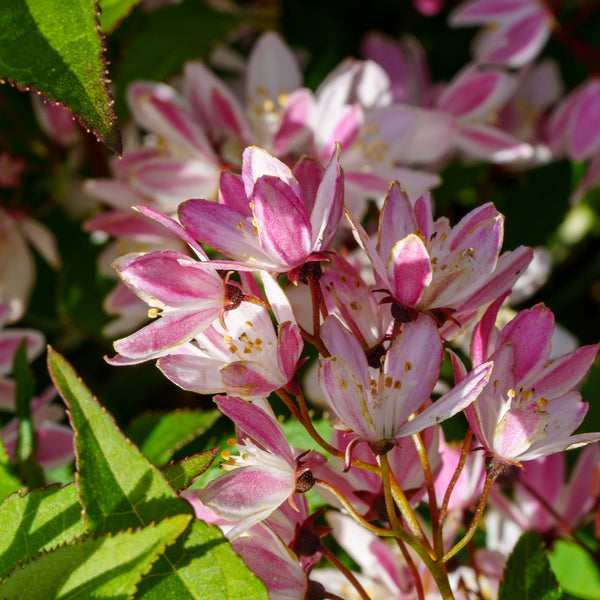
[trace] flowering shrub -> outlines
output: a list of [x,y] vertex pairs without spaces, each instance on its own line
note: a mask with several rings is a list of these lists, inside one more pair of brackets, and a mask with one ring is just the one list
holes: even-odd
[[[74,7],[68,19],[51,0],[24,0],[0,6],[0,76],[19,89],[3,88],[0,116],[8,124],[0,142],[0,501],[0,596],[8,598],[166,598],[232,600],[459,600],[599,598],[600,480],[598,385],[599,234],[600,112],[598,6],[546,0],[415,1],[392,6],[380,0],[369,6],[296,2],[109,2]],[[37,359],[49,340],[45,366]],[[77,371],[100,396],[94,397]]]

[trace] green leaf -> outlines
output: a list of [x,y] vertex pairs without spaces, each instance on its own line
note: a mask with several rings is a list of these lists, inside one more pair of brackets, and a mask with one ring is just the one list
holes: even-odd
[[549,556],[550,564],[562,588],[568,593],[586,600],[600,600],[600,573],[592,557],[581,547],[573,542],[559,539],[554,545],[553,549]]
[[562,593],[544,550],[544,545],[540,534],[534,531],[529,531],[522,535],[508,560],[498,594],[498,600],[558,600],[562,597]]
[[23,487],[23,484],[19,478],[15,475],[13,467],[5,447],[1,439],[0,440],[0,500],[6,496],[18,490]]
[[63,104],[73,111],[85,127],[92,130],[106,145],[117,153],[121,153],[121,139],[112,108],[112,100],[105,79],[105,67],[102,42],[96,20],[97,5],[93,0],[71,0],[67,2],[57,2],[53,0],[12,0],[0,2],[0,76],[27,90],[33,88],[43,93],[48,99]]
[[[280,424],[283,431],[291,446],[304,449],[314,449],[328,456],[328,453],[316,443],[308,433],[303,425],[295,419],[288,419]],[[313,425],[322,438],[329,442],[332,432],[331,423],[330,419],[325,419],[315,419],[312,421]]]
[[161,471],[168,482],[175,491],[180,492],[184,490],[188,487],[201,475],[210,467],[220,448],[217,447],[192,456],[177,462],[164,466]]
[[125,98],[128,84],[137,79],[163,81],[170,76],[180,73],[186,61],[206,57],[216,42],[239,23],[236,17],[216,11],[205,4],[193,0],[189,0],[156,11],[148,17],[145,28],[134,38],[126,49],[118,82],[117,104],[120,116],[128,111]]
[[51,552],[43,554],[38,558],[22,567],[18,567],[0,587],[0,595],[16,600],[69,599],[110,598],[114,600],[126,600],[135,593],[138,582],[168,545],[172,544],[188,525],[191,519],[190,515],[178,515],[141,529],[96,537],[89,536],[73,544],[62,546]]
[[22,492],[8,496],[0,506],[0,575],[3,579],[18,562],[24,562],[41,551],[50,549],[84,534],[86,530],[81,515],[81,510],[75,485],[71,484],[65,487],[53,486],[27,493]]
[[103,33],[109,33],[117,27],[121,20],[125,18],[130,12],[132,9],[140,0],[100,0],[101,13],[99,18],[100,28]]
[[211,427],[220,416],[220,412],[216,410],[207,411],[183,410],[178,410],[170,413],[152,414],[146,414],[135,420],[127,431],[129,438],[138,445],[140,449],[153,464],[159,466],[166,464],[173,456],[175,452]]
[[84,518],[91,531],[116,532],[131,527],[145,526],[168,516],[193,513],[191,506],[184,500],[179,498],[161,474],[121,432],[110,415],[97,401],[79,378],[72,367],[60,354],[49,348],[48,353],[48,365],[51,376],[60,394],[68,405],[71,423],[75,432],[75,444],[77,464],[76,482],[84,509]]
[[268,595],[263,583],[254,575],[226,541],[218,528],[199,521],[194,521],[185,535],[180,537],[174,545],[166,550],[165,557],[157,561],[149,575],[140,582],[135,600],[163,600],[170,598],[181,600],[268,600]]

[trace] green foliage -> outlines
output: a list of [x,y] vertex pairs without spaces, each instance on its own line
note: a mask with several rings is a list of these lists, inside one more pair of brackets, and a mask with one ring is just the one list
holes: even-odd
[[28,363],[26,347],[26,342],[24,341],[19,345],[14,358],[13,372],[16,382],[16,411],[19,422],[18,439],[16,452],[15,467],[21,478],[26,484],[32,487],[44,485],[45,481],[41,468],[34,458],[35,446],[35,437],[30,408],[35,388],[33,375]]
[[191,507],[178,497],[159,472],[119,430],[111,416],[98,403],[64,358],[50,348],[48,354],[49,371],[56,386],[69,408],[71,422],[74,430],[78,472],[75,477],[82,504],[85,508],[84,518],[91,531],[104,532],[117,532],[126,528],[144,526],[171,515],[191,513]]
[[0,499],[5,497],[7,495],[18,490],[22,487],[22,482],[16,475],[5,447],[1,439],[0,440]]
[[173,456],[175,452],[211,427],[221,415],[218,409],[204,412],[191,410],[179,410],[168,413],[155,414],[155,413],[143,415],[134,421],[127,431],[128,436],[154,465],[160,466],[166,464]]
[[[67,361],[53,349],[48,350],[48,365],[52,379],[67,404],[75,434],[77,461],[76,483],[83,512],[82,520],[85,527],[99,536],[113,534],[105,540],[123,540],[123,552],[118,541],[111,549],[115,563],[104,567],[103,571],[74,571],[78,578],[65,582],[57,576],[47,583],[79,592],[85,579],[102,586],[113,586],[124,573],[123,585],[137,585],[136,598],[146,599],[171,597],[186,600],[268,600],[263,583],[252,574],[226,541],[218,528],[194,520],[188,527],[172,546],[166,548],[165,538],[151,537],[156,544],[146,552],[133,556],[128,554],[129,540],[121,531],[142,526],[144,532],[154,530],[153,523],[169,517],[168,523],[181,519],[189,520],[191,505],[177,496],[170,482],[179,490],[187,485],[210,465],[216,450],[167,468],[165,478],[118,429],[112,418],[98,403]],[[55,552],[57,559],[46,567],[61,572],[85,560],[85,550],[66,550],[61,548]],[[86,542],[78,543],[74,547],[94,544],[86,538]],[[112,594],[132,592],[111,591],[107,597],[121,597]],[[146,568],[161,554],[149,573]],[[7,562],[15,562],[12,555]],[[143,572],[147,574],[137,583]]]
[[121,149],[120,133],[114,119],[111,97],[106,84],[104,75],[105,67],[102,42],[96,21],[97,6],[93,0],[75,0],[65,3],[59,3],[52,0],[13,0],[0,3],[0,77],[5,78],[25,89],[33,88],[43,93],[48,99],[65,105],[113,151],[120,153]]
[[90,535],[69,545],[64,545],[50,552],[44,553],[38,558],[13,572],[0,588],[0,593],[9,598],[24,600],[37,600],[41,598],[64,599],[104,597],[116,600],[131,598],[140,579],[152,564],[189,524],[191,517],[187,515],[178,515],[138,530],[96,536]]
[[494,182],[487,200],[491,200],[499,211],[505,215],[504,249],[513,249],[522,244],[532,246],[547,245],[563,219],[568,206],[571,180],[571,169],[568,160],[539,167],[520,174],[518,177]]
[[596,565],[588,552],[572,541],[558,540],[549,554],[550,564],[562,588],[568,593],[585,600],[600,600],[600,574]]
[[544,550],[544,545],[540,534],[534,531],[529,531],[522,535],[508,560],[498,594],[498,600],[558,600],[562,599],[562,593]]
[[86,530],[81,517],[81,506],[78,501],[76,486],[71,484],[64,487],[52,486],[27,493],[21,492],[8,496],[0,506],[0,529],[3,533],[0,537],[0,578],[4,578],[17,563],[26,561],[32,556],[44,550],[49,550],[84,534]]
[[267,600],[268,596],[262,582],[250,573],[241,558],[235,554],[218,529],[199,521],[193,521],[187,536],[178,540],[176,544],[167,550],[166,557],[157,561],[148,577],[141,580],[136,600],[163,600],[170,598],[181,600]]
[[185,62],[190,60],[204,58],[212,49],[215,43],[238,24],[238,20],[233,16],[217,12],[205,4],[188,0],[176,5],[168,6],[151,14],[148,18],[142,30],[131,41],[126,50],[119,75],[119,85],[117,99],[118,115],[125,115],[127,110],[125,102],[125,95],[128,84],[137,79],[144,80],[163,81],[169,77],[180,73]]
[[135,4],[139,3],[139,0],[100,0],[99,5],[100,3],[101,12],[99,18],[100,28],[103,33],[109,33],[115,29],[123,18],[125,18],[130,12]]
[[219,448],[214,448],[189,457],[180,461],[167,465],[161,469],[162,474],[174,490],[178,492],[185,490],[201,475],[207,471],[213,462],[218,452]]

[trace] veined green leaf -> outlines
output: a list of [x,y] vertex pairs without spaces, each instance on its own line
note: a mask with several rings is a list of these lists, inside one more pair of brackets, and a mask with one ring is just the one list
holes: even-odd
[[0,507],[0,578],[4,578],[14,566],[21,562],[25,562],[32,556],[43,550],[48,550],[84,534],[85,528],[81,515],[82,509],[77,497],[77,491],[74,483],[63,487],[55,485],[25,493],[20,492],[7,497]]
[[154,465],[161,466],[165,464],[173,457],[174,453],[192,440],[206,431],[222,414],[217,410],[206,411],[184,410],[178,410],[168,413],[143,415],[134,421],[127,432],[128,436]]
[[522,535],[509,558],[504,573],[503,580],[500,585],[498,596],[498,600],[558,600],[562,598],[562,592],[554,574],[551,569],[540,534],[534,531],[528,531]]
[[93,131],[106,145],[117,153],[121,153],[121,139],[112,108],[112,100],[106,83],[102,41],[96,20],[97,6],[95,0],[71,0],[67,2],[57,2],[53,0],[11,0],[0,3],[0,78],[7,79],[25,90],[32,88],[42,93],[50,100],[67,106],[79,119],[85,127]]
[[43,554],[23,567],[18,567],[0,587],[0,596],[15,600],[68,599],[110,598],[114,600],[125,600],[135,593],[138,582],[168,545],[172,544],[188,525],[191,515],[177,515],[133,532],[127,531],[111,535],[89,536],[73,544],[61,546],[53,551]]
[[172,547],[168,548],[165,555],[168,560],[162,557],[155,563],[150,574],[141,580],[135,600],[164,600],[169,597],[183,600],[268,600],[268,595],[263,583],[256,576],[252,574],[241,558],[234,552],[217,527],[209,525],[201,521],[194,521],[185,535],[180,537]]
[[176,514],[192,514],[191,505],[179,498],[161,474],[121,432],[110,415],[97,401],[79,378],[71,366],[60,354],[49,348],[48,353],[48,365],[51,376],[62,397],[68,405],[71,423],[75,432],[75,442],[77,467],[76,482],[84,510],[84,518],[91,531],[116,532],[132,527],[144,526]]
[[178,492],[184,490],[188,487],[201,475],[210,467],[219,450],[219,447],[190,456],[180,461],[162,467],[161,471],[171,486]]

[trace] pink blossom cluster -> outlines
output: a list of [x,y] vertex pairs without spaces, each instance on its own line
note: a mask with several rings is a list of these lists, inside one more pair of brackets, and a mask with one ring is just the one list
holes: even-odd
[[[85,192],[109,208],[86,223],[86,230],[100,232],[118,239],[103,252],[101,270],[110,276],[110,263],[126,250],[148,251],[163,248],[184,251],[176,237],[129,210],[132,205],[145,205],[174,216],[180,203],[192,197],[218,201],[222,170],[240,173],[244,148],[256,144],[291,167],[305,154],[325,164],[339,143],[340,162],[345,174],[345,204],[359,221],[373,198],[381,206],[390,181],[399,180],[412,202],[441,183],[440,173],[452,160],[481,161],[523,169],[566,157],[589,165],[571,199],[579,199],[600,179],[600,123],[600,85],[592,78],[565,97],[559,69],[551,59],[536,62],[552,30],[553,16],[544,2],[515,0],[468,0],[450,12],[451,26],[487,25],[474,40],[474,59],[447,82],[433,82],[424,50],[412,36],[397,41],[375,32],[366,37],[362,46],[364,59],[347,59],[337,66],[314,92],[305,87],[298,58],[277,33],[264,33],[252,48],[241,77],[227,85],[202,62],[189,62],[178,85],[138,81],[129,88],[128,99],[132,115],[141,132],[130,138],[124,158],[112,161],[113,177],[86,181]],[[105,300],[105,310],[118,318],[106,330],[110,336],[126,333],[144,321],[144,308],[120,285]],[[425,13],[440,9],[433,4],[422,7]]]
[[[479,520],[495,480],[513,466],[522,467],[565,450],[598,441],[600,434],[574,434],[588,409],[576,389],[595,359],[599,345],[585,346],[550,361],[554,320],[551,310],[540,304],[518,313],[506,326],[496,327],[498,309],[531,260],[531,248],[501,253],[504,219],[491,203],[475,208],[453,225],[444,217],[436,218],[429,193],[412,200],[399,182],[391,183],[381,207],[377,228],[363,226],[344,200],[346,184],[339,145],[323,164],[305,155],[290,166],[260,147],[250,146],[242,152],[241,174],[221,172],[217,201],[192,199],[179,204],[176,219],[151,207],[137,206],[138,212],[188,245],[188,253],[172,250],[128,253],[113,263],[121,279],[146,304],[150,323],[114,343],[116,355],[108,360],[117,366],[155,360],[162,373],[183,389],[214,396],[218,408],[236,424],[236,438],[222,455],[225,473],[189,496],[199,517],[220,524],[235,548],[268,586],[272,598],[312,598],[319,586],[343,596],[340,577],[314,566],[330,553],[320,540],[329,529],[344,548],[359,534],[366,553],[347,548],[364,571],[359,577],[345,573],[363,598],[367,588],[380,591],[380,597],[419,597],[418,588],[468,598],[473,581],[496,590],[506,555],[497,550],[479,551],[476,570],[466,564],[446,576],[446,564],[468,541],[472,532],[461,537],[459,527],[466,512],[478,508]],[[308,432],[314,443],[302,448],[291,447],[276,415],[280,400]],[[445,444],[440,422],[464,413],[471,429],[460,452]],[[325,532],[308,510],[303,494],[314,488],[331,507]],[[328,440],[315,431],[307,401],[319,396],[333,428]],[[460,358],[450,341],[468,327],[472,327],[470,356]],[[431,524],[423,525],[414,511],[421,502],[430,505]],[[454,384],[440,377],[446,350],[454,371]],[[298,370],[312,360],[316,380],[311,383]],[[406,552],[400,552],[385,541],[386,535],[400,539]]]
[[[452,26],[490,24],[475,38],[472,61],[448,82],[432,82],[425,53],[416,39],[393,40],[376,33],[363,40],[364,60],[346,59],[313,92],[304,86],[298,58],[276,33],[264,33],[252,48],[241,80],[228,86],[201,62],[188,63],[177,86],[139,81],[131,86],[127,100],[140,131],[123,158],[112,163],[114,177],[87,181],[86,192],[110,208],[86,223],[86,228],[116,237],[101,259],[105,268],[111,261],[121,281],[104,306],[120,318],[111,326],[116,354],[107,361],[118,366],[153,361],[168,379],[185,390],[213,396],[218,408],[236,424],[236,438],[222,454],[224,474],[187,496],[199,518],[218,524],[275,599],[346,597],[349,585],[360,598],[451,598],[495,597],[508,552],[528,524],[547,534],[571,533],[589,512],[599,433],[576,434],[588,408],[577,389],[595,359],[599,345],[584,346],[551,360],[554,316],[542,303],[520,312],[505,325],[497,315],[533,257],[530,247],[501,253],[505,219],[490,202],[470,211],[454,224],[436,213],[429,191],[440,183],[439,172],[453,160],[484,161],[523,169],[564,156],[591,162],[576,198],[594,184],[600,127],[586,127],[598,117],[596,85],[592,79],[564,98],[559,71],[551,61],[535,62],[550,34],[554,19],[544,3],[515,0],[473,0],[461,3],[449,16]],[[556,479],[550,488],[536,473],[565,450],[590,444],[576,471],[586,483]],[[313,443],[299,449],[290,445],[276,409],[281,404],[305,428]],[[471,564],[449,564],[485,520],[491,543],[473,553]],[[338,564],[321,539],[330,532],[362,570],[354,574]],[[469,429],[461,447],[445,441],[440,422],[464,416]],[[325,440],[313,426],[310,401],[320,408],[333,428]],[[325,527],[305,499],[312,489],[328,507]],[[518,504],[503,493],[503,480],[517,480]],[[438,13],[443,3],[415,3],[426,14]],[[379,222],[364,220],[373,199]],[[585,495],[585,510],[573,507],[576,494]],[[466,355],[452,340],[471,340]],[[430,508],[427,524],[416,511],[421,505]],[[453,381],[441,376],[443,364],[451,365]],[[332,561],[336,569],[321,569],[321,559]],[[465,516],[475,515],[465,533]]]

